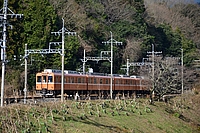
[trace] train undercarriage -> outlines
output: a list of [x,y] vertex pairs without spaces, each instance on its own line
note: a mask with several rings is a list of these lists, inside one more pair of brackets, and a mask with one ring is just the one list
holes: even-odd
[[[76,90],[65,90],[63,95],[65,99],[76,100],[84,100],[101,99],[110,99],[110,90],[80,90],[74,91]],[[149,97],[150,93],[149,91],[145,90],[113,90],[112,97],[114,99],[127,99],[142,98]],[[36,93],[38,93],[45,98],[50,97],[61,97],[61,92],[60,90],[56,90],[58,91],[52,90],[42,89],[42,91],[36,91]]]

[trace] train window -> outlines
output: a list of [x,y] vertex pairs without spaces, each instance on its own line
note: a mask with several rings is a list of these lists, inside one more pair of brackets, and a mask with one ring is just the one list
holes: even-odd
[[137,81],[135,81],[135,85],[137,85]]
[[130,82],[131,86],[133,83],[133,81],[131,79]]
[[106,79],[106,84],[108,84],[108,79]]
[[136,81],[134,79],[133,84],[136,85]]
[[120,79],[120,80],[119,84],[123,84],[123,79]]
[[118,78],[117,83],[118,84],[120,84],[120,80]]
[[78,78],[78,83],[81,83],[81,78]]
[[41,76],[37,76],[37,82],[41,82]]
[[98,83],[97,82],[96,78],[94,78],[94,84]]
[[53,77],[52,76],[48,76],[48,82],[53,82]]
[[82,83],[85,83],[85,78],[82,78]]
[[125,80],[121,80],[121,84],[124,84]]
[[59,77],[56,77],[56,82],[59,83]]
[[139,85],[139,81],[137,79],[136,85]]
[[100,84],[104,83],[103,82],[103,79],[100,79]]
[[119,84],[119,80],[117,78],[115,81],[116,84]]
[[54,78],[54,82],[57,83],[57,79],[58,80],[56,75]]
[[74,83],[74,78],[72,76],[70,79],[70,83]]
[[89,78],[89,83],[93,83],[93,82],[92,78]]
[[43,76],[43,82],[46,82],[46,76]]
[[126,84],[129,84],[129,80],[126,80]]

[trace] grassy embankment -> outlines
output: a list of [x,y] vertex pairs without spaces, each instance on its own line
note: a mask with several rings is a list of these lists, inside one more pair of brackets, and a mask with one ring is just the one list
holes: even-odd
[[101,133],[122,132],[126,133],[132,132],[136,133],[144,132],[153,133],[157,132],[161,133],[164,132],[168,132],[193,133],[200,132],[200,126],[197,124],[200,124],[200,93],[194,94],[189,94],[182,97],[178,97],[173,99],[168,103],[161,102],[157,102],[153,105],[149,105],[146,99],[127,100],[99,101],[66,101],[63,103],[57,102],[45,103],[33,105],[18,105],[20,104],[6,106],[0,109],[0,131],[3,132],[39,132],[45,133],[47,132],[60,133],[64,132],[93,133]]

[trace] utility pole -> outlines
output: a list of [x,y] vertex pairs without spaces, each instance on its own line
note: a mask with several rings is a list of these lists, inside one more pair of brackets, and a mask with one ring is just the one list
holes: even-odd
[[[7,7],[8,3],[8,1],[6,0],[4,0],[3,8],[0,11],[1,12],[3,13],[0,14],[0,18],[2,22],[1,22],[0,26],[3,27],[3,33],[2,31],[3,41],[2,39],[3,44],[1,46],[1,53],[2,69],[2,75],[1,90],[1,107],[3,106],[4,100],[4,82],[5,78],[4,80],[5,73],[6,57],[6,45],[7,39],[6,41],[7,37],[7,26],[11,26],[12,29],[12,27],[13,26],[9,25],[8,20],[8,18],[15,18],[13,17],[18,18],[18,17],[20,18],[24,15],[22,14],[16,14]],[[10,13],[10,14],[8,13],[9,11]]]
[[182,95],[184,93],[183,82],[183,48],[181,48],[181,63],[182,73],[181,71],[182,75],[181,73],[182,86]]
[[[25,44],[25,55],[24,59],[25,73],[25,77],[24,90],[23,89],[24,93],[24,104],[26,104],[27,90],[27,86],[28,82],[27,77],[27,67],[28,63],[27,65],[28,55],[27,44]],[[32,64],[32,57],[31,59],[31,66]],[[23,65],[22,63],[21,65]]]
[[153,77],[152,75],[153,81],[153,90],[152,95],[154,95],[154,90],[155,86],[154,79],[155,74],[154,71],[154,53],[155,55],[154,50],[154,44],[152,44],[152,73]]
[[113,75],[113,44],[121,44],[122,46],[122,42],[119,42],[113,39],[112,33],[110,30],[111,38],[111,39],[105,42],[101,42],[107,44],[111,44],[111,51],[110,49],[111,55],[111,62],[110,60],[111,64],[111,71],[110,84],[110,96],[112,100],[112,89]]
[[85,48],[84,50],[84,58],[82,62],[83,62],[83,74],[85,74],[85,62],[86,64],[85,55]]
[[129,66],[130,68],[129,63],[129,59],[127,59],[127,61],[126,68],[127,66],[126,71],[127,69],[126,75],[129,76]]
[[[27,56],[23,59],[25,59],[25,77],[24,90],[24,104],[26,104],[27,90],[27,59],[28,57]],[[25,44],[25,55],[27,55],[27,48],[27,44]]]
[[65,53],[64,44],[65,38],[65,34],[70,35],[76,35],[76,32],[71,32],[67,30],[64,26],[64,20],[62,17],[63,24],[62,29],[58,30],[60,31],[54,32],[50,32],[53,34],[57,35],[58,33],[58,35],[62,34],[62,42],[50,42],[52,43],[59,44],[57,43],[62,43],[62,55],[61,53],[62,59],[62,72],[61,87],[61,102],[65,101],[64,100],[64,59]]
[[151,53],[152,55],[151,54],[152,58],[152,83],[153,81],[152,90],[152,95],[154,95],[154,90],[155,86],[154,75],[155,74],[154,71],[154,63],[155,61],[154,60],[155,54],[161,54],[162,52],[163,51],[155,52],[154,49],[154,44],[152,44],[152,51],[151,52],[147,52],[147,53]]

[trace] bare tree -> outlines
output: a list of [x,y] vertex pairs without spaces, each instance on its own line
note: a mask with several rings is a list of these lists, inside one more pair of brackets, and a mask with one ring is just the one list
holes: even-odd
[[[150,93],[151,103],[153,100],[152,96],[154,92],[155,93],[156,97],[157,95],[159,100],[163,95],[168,94],[176,93],[180,93],[181,89],[181,68],[179,64],[179,60],[176,59],[178,58],[167,57],[169,58],[156,57],[158,56],[154,57],[154,67],[153,66],[152,58],[149,58],[149,63],[151,63],[151,65],[148,65],[148,72],[149,70],[148,74],[145,69],[140,70],[140,73],[146,77],[150,77],[149,78],[151,81],[152,87],[150,87]],[[154,72],[153,69],[154,68]]]
[[133,17],[136,13],[135,11],[134,13],[133,6],[130,5],[129,1],[119,0],[120,1],[112,0],[101,0],[101,2],[104,6],[105,7],[104,10],[104,14],[108,15],[107,16],[107,23],[111,23],[119,20],[125,20],[131,22],[135,21],[134,20]]
[[[198,44],[200,43],[200,37],[199,39],[200,31],[200,26],[194,22],[200,22],[196,20],[200,19],[199,18],[199,12],[200,8],[198,5],[186,4],[186,2],[185,0],[173,1],[173,2],[169,0],[164,0],[161,2],[153,2],[146,4],[147,9],[146,10],[145,20],[150,24],[155,25],[155,26],[161,24],[167,24],[171,25],[174,30],[179,29],[180,29],[183,34],[188,38],[194,41],[197,45],[199,48]],[[195,15],[197,16],[192,18],[191,16],[195,16]]]
[[154,73],[155,77],[153,83],[154,81],[154,89],[155,93],[159,96],[159,98],[166,94],[174,94],[181,93],[181,73],[181,66],[179,65],[180,61],[180,58],[177,58],[170,57],[166,58],[163,59],[161,58],[156,58],[155,63],[155,69]]
[[[93,22],[88,18],[86,13],[83,7],[78,4],[77,4],[75,0],[70,0],[66,1],[60,0],[53,1],[55,0],[50,0],[51,3],[54,7],[57,12],[58,15],[62,17],[66,20],[65,22],[68,26],[68,28],[71,28],[69,26],[77,27],[76,32],[80,32],[83,28],[84,30],[87,25],[91,25],[89,24]],[[68,29],[70,30],[72,29]]]
[[142,51],[141,53],[141,48],[140,43],[141,45],[142,41],[135,38],[130,37],[126,39],[127,44],[124,50],[124,52],[123,57],[125,61],[127,58],[131,60],[129,61],[136,61],[140,58],[138,57],[141,57]]
[[148,6],[151,4],[160,3],[165,3],[170,7],[176,4],[185,3],[193,3],[196,1],[194,0],[144,0],[145,5]]

